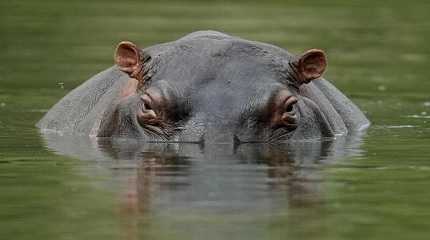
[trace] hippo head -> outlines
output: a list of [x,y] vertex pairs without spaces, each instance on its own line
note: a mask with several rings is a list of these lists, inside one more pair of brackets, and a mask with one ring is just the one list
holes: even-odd
[[39,122],[39,126],[46,129],[67,130],[82,132],[99,137],[129,137],[142,139],[146,141],[192,142],[277,142],[292,139],[303,139],[329,137],[366,127],[369,123],[359,109],[333,86],[321,77],[326,68],[327,62],[325,54],[322,50],[312,49],[298,55],[292,55],[285,50],[268,44],[249,41],[217,32],[205,31],[190,34],[176,41],[141,49],[131,42],[120,42],[116,50],[115,57],[116,66],[92,79],[83,87],[76,89],[58,104]]

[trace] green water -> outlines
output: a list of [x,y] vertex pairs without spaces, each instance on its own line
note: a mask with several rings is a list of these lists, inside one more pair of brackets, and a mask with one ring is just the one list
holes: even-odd
[[[2,0],[0,4],[0,239],[409,239],[428,239],[430,232],[430,131],[430,15],[430,2],[416,0],[406,1],[268,1],[253,2],[243,1],[175,1],[24,1]],[[287,152],[262,146],[245,146],[234,151],[218,145],[204,150],[192,145],[149,146],[142,148],[119,143],[90,142],[86,139],[69,139],[41,136],[34,125],[47,109],[69,91],[94,74],[112,65],[113,50],[117,42],[128,38],[145,46],[176,39],[192,31],[213,29],[250,39],[272,43],[286,48],[295,54],[310,48],[325,48],[330,61],[326,77],[331,80],[364,110],[373,123],[367,133],[348,144],[327,142],[332,152],[327,153],[314,146],[300,146],[304,152]]]

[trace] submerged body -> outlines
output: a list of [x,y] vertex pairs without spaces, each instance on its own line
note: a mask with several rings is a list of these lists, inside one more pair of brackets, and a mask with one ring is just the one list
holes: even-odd
[[326,59],[323,50],[312,49],[297,57],[283,49],[269,44],[249,41],[214,31],[202,31],[190,34],[176,41],[141,49],[131,42],[120,42],[115,55],[116,65],[96,75],[64,97],[37,124],[42,130],[51,130],[67,133],[100,137],[117,137],[138,138],[147,141],[186,142],[279,142],[291,140],[314,139],[343,135],[362,130],[369,126],[369,122],[363,113],[335,87],[321,77],[326,67]]

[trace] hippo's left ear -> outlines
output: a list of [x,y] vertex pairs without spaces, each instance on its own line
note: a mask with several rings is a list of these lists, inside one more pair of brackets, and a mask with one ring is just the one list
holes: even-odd
[[297,77],[300,82],[300,84],[307,83],[318,78],[322,75],[326,68],[327,64],[326,56],[323,50],[317,49],[310,49],[298,57],[293,63],[296,69]]
[[137,79],[138,81],[142,81],[144,68],[143,63],[143,55],[141,50],[133,42],[124,41],[119,43],[116,49],[115,54],[115,62],[118,66],[120,70],[126,73],[131,77]]

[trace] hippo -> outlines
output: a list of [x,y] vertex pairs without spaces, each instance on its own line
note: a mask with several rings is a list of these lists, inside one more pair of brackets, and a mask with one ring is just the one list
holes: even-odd
[[287,50],[270,44],[247,40],[216,31],[198,31],[189,34],[175,41],[164,43],[141,49],[134,42],[124,41],[119,43],[114,54],[115,65],[97,74],[69,93],[50,109],[36,125],[43,131],[52,131],[64,134],[79,135],[101,138],[134,138],[148,142],[227,143],[267,143],[325,139],[361,131],[371,124],[362,111],[333,85],[322,77],[327,65],[326,53],[319,49],[310,49],[299,55],[290,54]]

